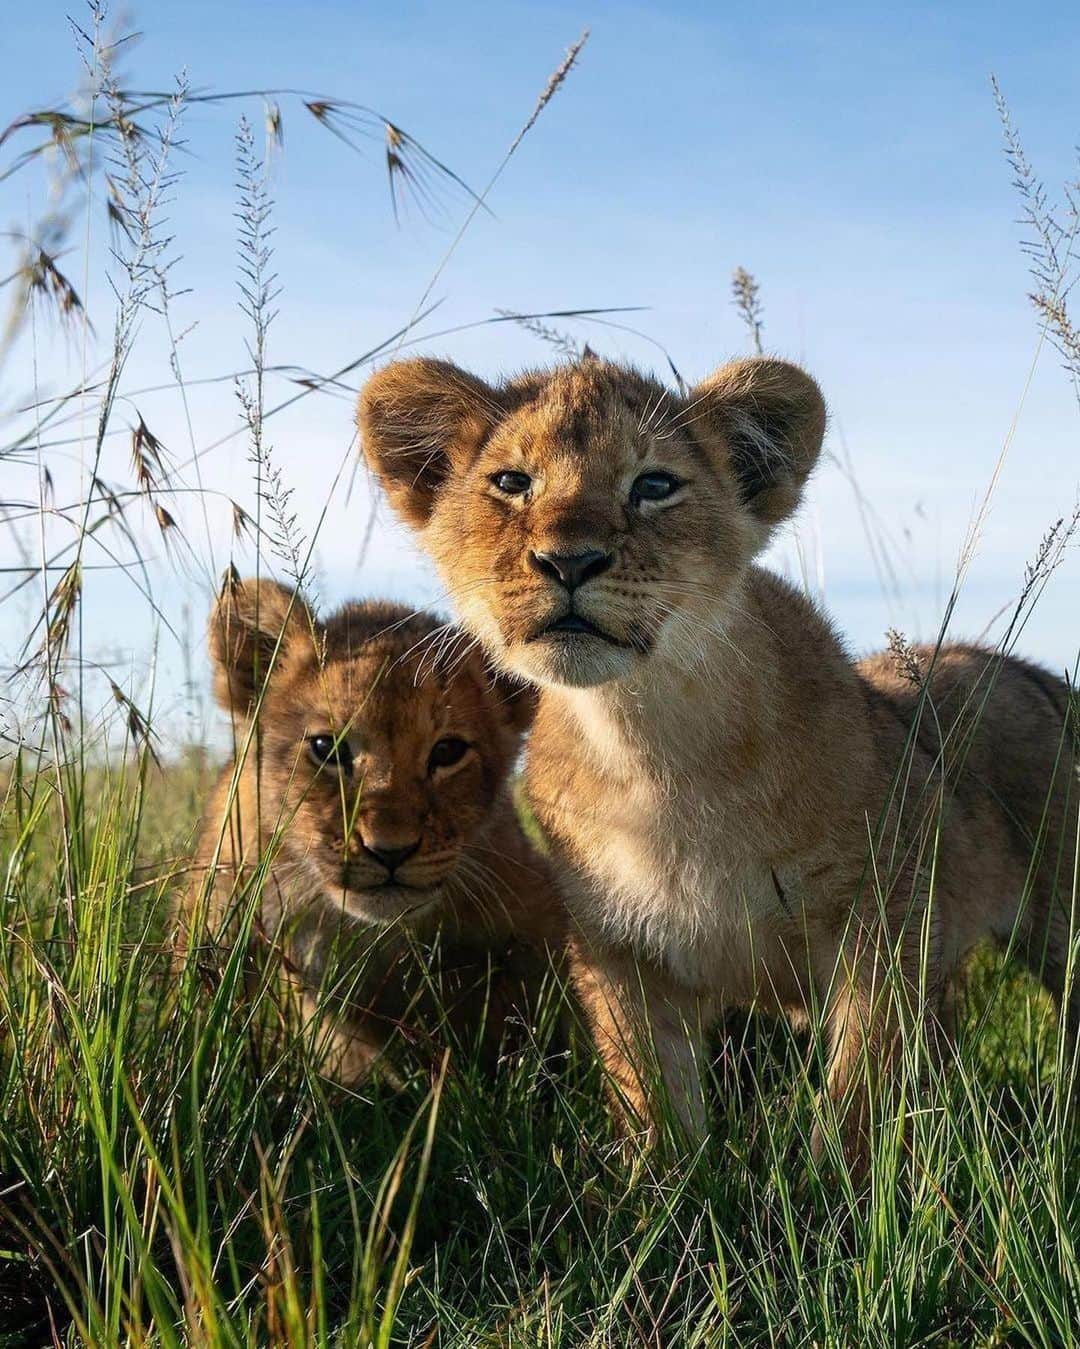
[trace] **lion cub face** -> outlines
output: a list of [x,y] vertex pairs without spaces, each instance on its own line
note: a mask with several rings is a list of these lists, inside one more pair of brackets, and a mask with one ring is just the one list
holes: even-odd
[[338,899],[354,917],[378,924],[409,919],[435,907],[454,876],[468,889],[483,886],[483,853],[468,857],[512,766],[532,710],[530,696],[493,677],[459,631],[434,618],[384,604],[350,604],[319,622],[296,594],[271,582],[227,583],[210,625],[218,700],[239,719],[238,746],[257,710],[260,743],[252,740],[245,763],[251,801],[255,773],[259,778],[257,805],[264,841],[279,840],[275,871],[286,876],[292,864],[314,889]]
[[365,453],[399,514],[423,533],[466,623],[505,668],[539,684],[589,686],[631,676],[660,650],[692,661],[703,631],[721,632],[736,600],[740,575],[776,523],[793,510],[823,440],[824,406],[816,384],[796,367],[768,359],[733,362],[682,397],[633,371],[591,359],[494,388],[441,361],[411,360],[392,364],[371,379],[360,397],[359,420]]

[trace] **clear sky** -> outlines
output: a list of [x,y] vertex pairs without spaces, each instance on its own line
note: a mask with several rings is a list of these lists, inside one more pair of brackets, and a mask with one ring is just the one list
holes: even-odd
[[[1040,339],[989,76],[997,74],[1030,157],[1053,196],[1080,171],[1080,7],[1068,4],[884,4],[508,3],[408,4],[193,0],[139,5],[130,17],[144,35],[121,66],[127,84],[162,89],[184,68],[194,88],[222,91],[286,85],[366,103],[393,119],[475,186],[485,184],[564,50],[587,25],[592,35],[577,68],[514,157],[437,282],[428,332],[516,311],[631,305],[647,307],[626,320],[664,345],[691,381],[749,344],[729,296],[732,269],[746,266],[762,285],[767,350],[804,362],[821,382],[831,407],[830,451],[847,457],[888,543],[899,586],[882,585],[850,486],[831,459],[822,466],[796,530],[779,540],[770,561],[818,589],[857,651],[880,645],[889,624],[918,637],[934,636],[962,544],[1006,442],[1009,450],[955,621],[956,635],[976,636],[1018,593],[1044,530],[1073,508],[1080,478],[1080,411],[1056,353]],[[362,160],[331,136],[294,99],[281,97],[285,149],[274,158],[275,262],[282,288],[269,359],[328,373],[378,343],[410,318],[467,210],[459,196],[431,223],[414,209],[394,225],[377,142]],[[262,100],[187,111],[169,227],[185,379],[223,374],[245,364],[246,325],[237,308],[232,138],[242,109],[262,127]],[[334,472],[350,450],[351,406],[346,398],[308,397],[266,427],[302,529],[314,535],[324,600],[375,592],[431,602],[440,587],[383,512],[358,567],[371,501],[368,484],[342,485],[318,527]],[[78,60],[65,18],[78,4],[5,5],[0,123],[61,98],[77,84]],[[97,571],[87,579],[87,651],[133,691],[145,688],[153,624],[130,579]],[[201,562],[175,569],[147,526],[152,583],[171,628],[195,631],[194,682],[205,684],[199,636],[209,600],[207,524],[193,497],[170,502]],[[178,461],[239,427],[236,395],[228,382],[190,388],[192,434],[176,389],[119,405],[118,431],[139,411]],[[1021,647],[1059,669],[1075,660],[1080,639],[1080,560],[1073,546],[1028,626]],[[421,344],[489,375],[551,360],[551,349],[511,325],[481,327]],[[107,355],[112,300],[100,277],[108,236],[102,208],[89,214],[90,271],[82,260],[83,216],[65,263],[86,292],[98,339],[89,366]],[[252,506],[252,476],[242,436],[200,457],[203,484]],[[128,391],[171,381],[161,321],[146,314],[125,378]],[[57,392],[82,367],[82,342],[38,336],[38,388]],[[663,366],[649,342],[607,327],[561,324],[604,354]],[[43,202],[40,178],[19,176],[0,186],[0,228],[24,226]],[[181,642],[160,628],[157,701],[175,717],[186,667]],[[26,342],[0,373],[0,409],[7,411],[34,386],[32,351]],[[12,659],[38,589],[6,604],[3,658]],[[59,492],[76,490],[79,445],[45,451]],[[2,463],[4,501],[36,492],[33,464]],[[208,507],[214,569],[229,559],[229,507]],[[127,433],[110,440],[103,466],[110,481],[131,481]],[[16,561],[13,541],[4,537],[2,565]],[[269,401],[296,391],[279,380]]]

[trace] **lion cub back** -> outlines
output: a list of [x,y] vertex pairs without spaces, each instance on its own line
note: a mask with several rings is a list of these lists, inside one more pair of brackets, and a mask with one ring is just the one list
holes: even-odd
[[[957,896],[961,933],[986,931],[987,920],[1001,940],[1011,936],[1018,896],[1028,896],[1020,917],[1021,929],[1057,949],[1067,935],[1057,931],[1061,895],[1069,891],[1076,838],[1077,733],[1067,684],[1035,664],[970,644],[949,644],[938,649],[922,646],[876,654],[858,664],[882,761],[897,768],[888,790],[911,828],[938,828],[947,844],[938,857],[941,881]],[[986,912],[997,904],[1000,914]]]

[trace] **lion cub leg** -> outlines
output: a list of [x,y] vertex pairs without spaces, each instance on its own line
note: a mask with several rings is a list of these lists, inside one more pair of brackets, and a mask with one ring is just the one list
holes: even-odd
[[[871,1127],[878,1109],[886,1113],[895,1106],[905,1045],[917,1030],[925,1032],[923,1070],[928,1066],[926,1059],[939,1060],[949,1039],[948,1024],[937,1015],[943,996],[937,933],[930,933],[927,946],[920,939],[919,915],[908,913],[901,938],[893,943],[882,930],[863,930],[856,941],[846,945],[829,973],[826,1024],[828,1047],[826,1093],[838,1119],[845,1160],[856,1179],[866,1176],[872,1153]],[[819,1122],[812,1132],[811,1151],[816,1161],[822,1159],[825,1138]]]
[[640,1134],[646,1144],[655,1143],[662,1119],[657,1102],[657,1088],[666,1093],[678,1123],[689,1142],[696,1143],[708,1134],[701,1073],[705,1042],[701,1001],[677,986],[651,966],[635,961],[632,955],[591,944],[581,937],[571,940],[569,962],[571,979],[607,1077],[615,1119],[625,1136]]
[[369,1078],[377,1064],[381,1073],[386,1073],[387,1065],[382,1061],[385,1046],[381,1038],[325,1006],[311,992],[304,990],[299,998],[304,1034],[311,1048],[320,1075],[345,1088],[356,1088]]

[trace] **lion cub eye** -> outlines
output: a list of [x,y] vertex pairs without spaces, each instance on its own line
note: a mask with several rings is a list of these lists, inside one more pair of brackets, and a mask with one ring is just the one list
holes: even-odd
[[509,496],[516,496],[524,494],[532,486],[532,479],[527,473],[511,470],[503,470],[490,475],[489,480],[499,491]]
[[353,766],[353,754],[347,742],[337,740],[331,733],[321,733],[309,738],[308,743],[310,757],[318,765],[335,766],[347,773],[351,773]]
[[428,773],[432,772],[437,768],[450,767],[460,762],[470,747],[465,741],[458,738],[445,738],[437,741],[430,751],[428,763]]
[[662,471],[653,471],[641,474],[634,481],[630,490],[631,502],[636,505],[643,501],[661,501],[671,496],[683,483],[673,475]]

